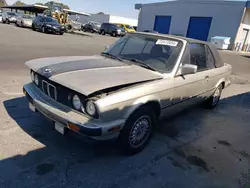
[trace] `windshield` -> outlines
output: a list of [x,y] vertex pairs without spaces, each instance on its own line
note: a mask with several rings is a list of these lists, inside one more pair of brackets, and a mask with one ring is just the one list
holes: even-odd
[[135,29],[133,27],[129,25],[125,25],[127,29]]
[[163,73],[167,73],[172,72],[178,58],[183,45],[181,41],[166,37],[160,38],[156,36],[141,35],[135,34],[137,35],[127,35],[119,40],[104,52],[123,59],[132,60],[132,64],[136,60],[159,72]]
[[50,17],[46,17],[44,18],[44,22],[46,22],[57,23],[58,25],[58,21],[57,20]]
[[29,15],[23,15],[22,17],[26,19],[33,19],[33,16]]

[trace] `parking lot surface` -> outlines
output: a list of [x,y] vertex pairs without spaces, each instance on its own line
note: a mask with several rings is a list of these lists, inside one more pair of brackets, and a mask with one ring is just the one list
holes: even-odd
[[28,103],[22,93],[23,84],[29,82],[29,71],[23,64],[30,59],[57,56],[82,55],[90,55],[99,54],[106,46],[111,44],[119,38],[94,34],[77,35],[67,34],[63,36],[55,35],[48,35],[26,29],[18,28],[14,26],[0,24],[0,187],[7,188],[49,187],[53,188],[100,187],[120,188],[131,187],[155,188],[204,187],[233,188],[250,187],[250,149],[249,145],[250,135],[250,54],[238,54],[231,52],[220,52],[223,61],[233,66],[232,85],[223,92],[223,97],[218,107],[213,110],[206,110],[201,107],[194,108],[176,116],[159,122],[152,140],[147,148],[142,152],[133,156],[125,156],[114,142],[110,141],[100,142],[89,139],[70,131],[65,137],[53,130],[53,124],[48,120],[39,114],[31,112],[28,107]]

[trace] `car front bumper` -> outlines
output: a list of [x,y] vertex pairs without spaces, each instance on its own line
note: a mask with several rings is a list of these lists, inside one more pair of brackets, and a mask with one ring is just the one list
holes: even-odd
[[46,27],[46,31],[52,33],[64,33],[65,30],[60,28],[52,27]]
[[26,27],[32,27],[32,22],[23,22],[23,26]]
[[[120,130],[124,127],[125,120],[116,120],[109,122],[101,122],[97,120],[88,117],[75,111],[68,107],[52,99],[44,93],[33,83],[30,83],[23,86],[23,91],[30,103],[34,106],[36,110],[40,112],[45,116],[52,120],[52,121],[60,124],[67,128],[79,133],[98,140],[106,140],[116,138],[118,137]],[[73,125],[79,128],[78,131],[72,129],[70,125]],[[121,127],[118,131],[117,127]]]

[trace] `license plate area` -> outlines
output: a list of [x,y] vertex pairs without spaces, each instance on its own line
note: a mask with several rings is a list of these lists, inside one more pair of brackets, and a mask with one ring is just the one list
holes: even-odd
[[59,123],[55,122],[54,124],[55,130],[62,134],[63,135],[65,135],[65,126]]

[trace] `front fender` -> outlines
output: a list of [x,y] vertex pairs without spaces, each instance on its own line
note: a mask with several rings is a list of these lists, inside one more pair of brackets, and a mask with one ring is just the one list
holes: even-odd
[[151,96],[145,96],[137,99],[130,105],[132,106],[129,106],[123,114],[124,115],[122,115],[124,119],[126,119],[130,117],[133,112],[134,112],[142,106],[149,103],[154,102],[159,104],[160,107],[160,100],[158,99],[154,96],[150,95]]

